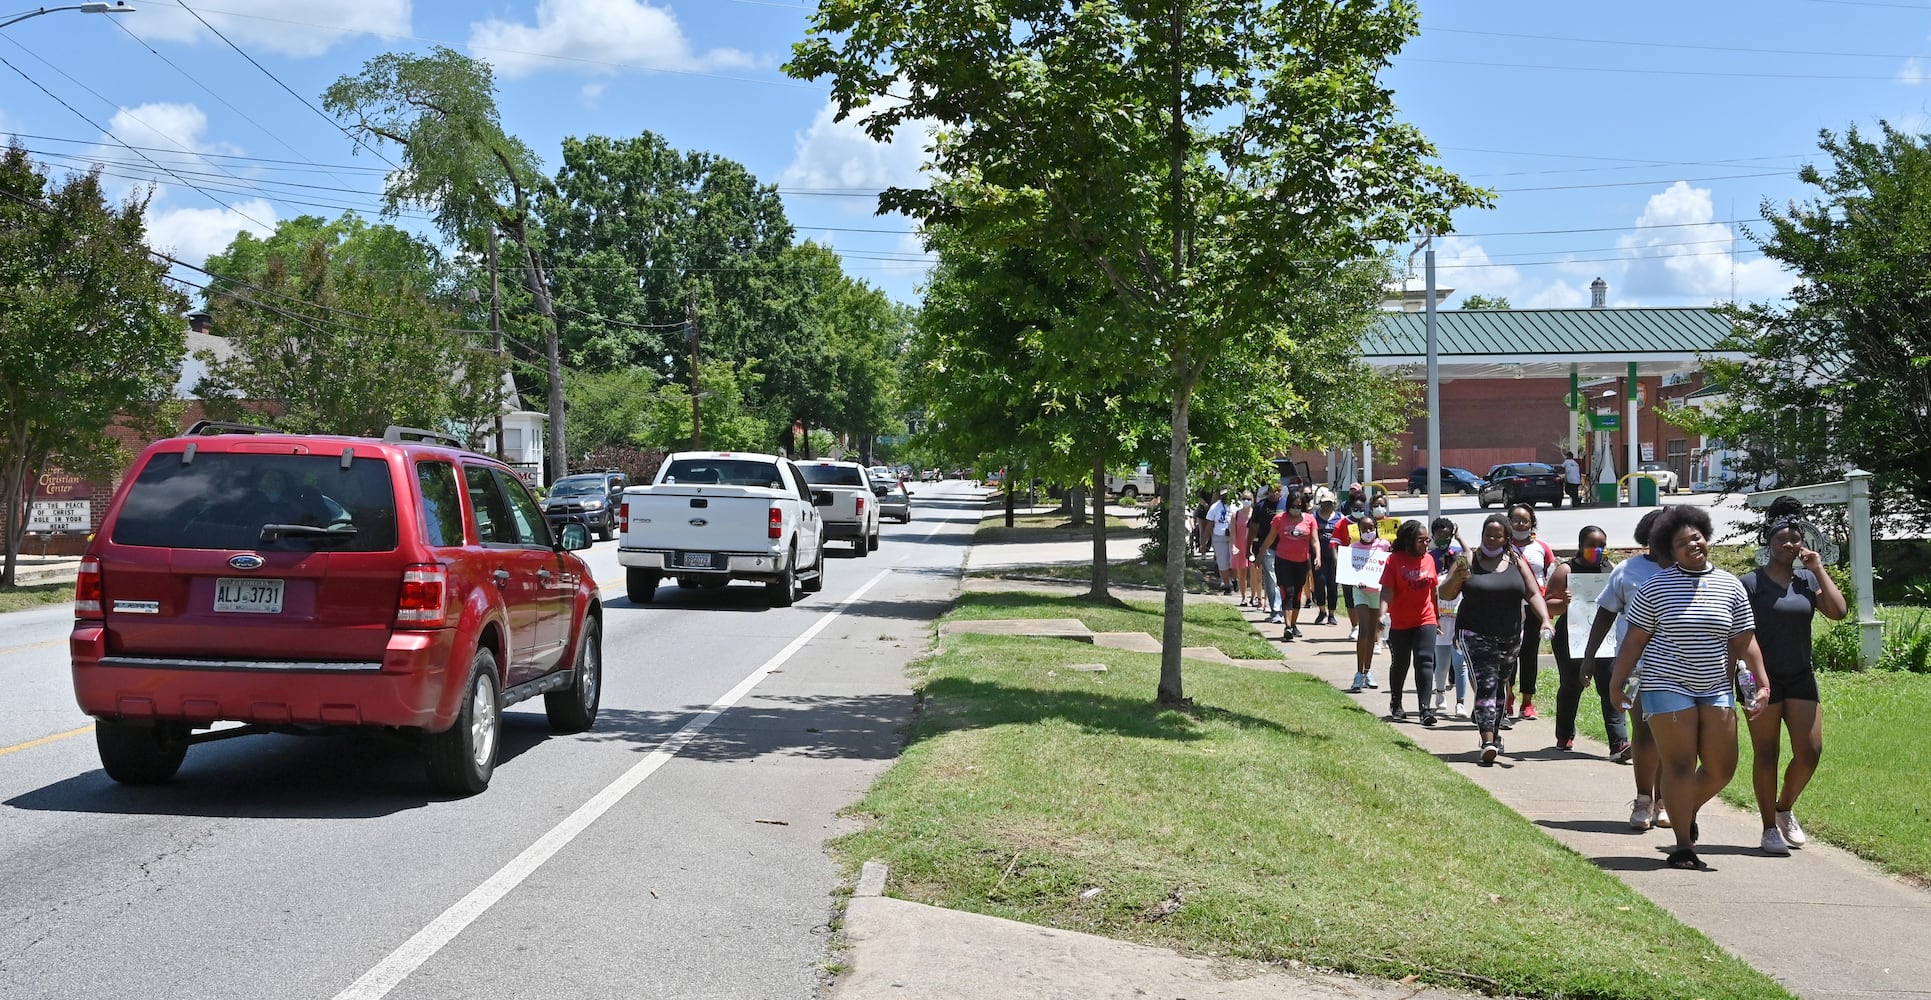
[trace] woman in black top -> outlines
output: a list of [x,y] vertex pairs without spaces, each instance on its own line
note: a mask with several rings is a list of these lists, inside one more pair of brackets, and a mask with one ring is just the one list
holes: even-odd
[[1551,576],[1545,599],[1550,612],[1555,618],[1552,648],[1560,679],[1557,697],[1555,731],[1557,749],[1568,751],[1574,749],[1577,717],[1583,693],[1593,680],[1597,682],[1600,705],[1613,759],[1626,760],[1629,744],[1626,720],[1609,688],[1609,662],[1599,661],[1600,677],[1586,670],[1584,661],[1569,646],[1568,619],[1571,579],[1578,575],[1607,575],[1613,565],[1606,556],[1606,534],[1602,528],[1590,524],[1578,533],[1578,555],[1558,564]]
[[1503,749],[1499,734],[1503,680],[1513,675],[1524,629],[1523,609],[1525,601],[1540,623],[1548,621],[1547,607],[1538,584],[1521,555],[1508,542],[1509,525],[1504,516],[1495,513],[1484,520],[1480,545],[1457,559],[1452,570],[1439,587],[1439,596],[1448,600],[1461,596],[1456,626],[1467,652],[1468,666],[1475,690],[1472,716],[1481,741],[1480,764],[1488,767]]
[[[1762,847],[1768,853],[1783,855],[1808,841],[1794,814],[1794,805],[1815,771],[1823,750],[1820,698],[1812,661],[1811,626],[1815,610],[1836,621],[1847,616],[1847,601],[1826,572],[1820,554],[1805,543],[1813,530],[1800,518],[1801,506],[1780,507],[1781,499],[1772,507],[1770,524],[1766,531],[1768,563],[1741,578],[1753,611],[1770,693],[1767,708],[1748,721],[1753,751],[1753,786],[1763,826]],[[1777,772],[1782,729],[1788,728],[1793,753],[1779,793]]]

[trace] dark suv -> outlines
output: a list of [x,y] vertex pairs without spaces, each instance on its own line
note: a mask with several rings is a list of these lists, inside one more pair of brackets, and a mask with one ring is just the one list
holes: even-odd
[[1563,475],[1561,470],[1546,464],[1534,462],[1518,462],[1493,466],[1479,488],[1478,505],[1485,509],[1495,502],[1507,507],[1518,503],[1532,505],[1539,500],[1553,507],[1560,507],[1563,494]]
[[485,789],[496,764],[502,708],[542,693],[553,730],[580,731],[595,722],[601,685],[600,606],[591,573],[572,550],[588,547],[588,529],[572,523],[554,540],[533,498],[512,469],[488,457],[433,442],[431,433],[394,427],[381,439],[289,434],[205,421],[146,448],[122,483],[80,565],[71,642],[73,680],[79,706],[95,718],[98,753],[108,775],[121,783],[159,783],[174,775],[191,743],[239,735],[235,729],[195,734],[223,720],[247,724],[240,732],[303,732],[332,727],[375,727],[419,736],[431,781],[439,789],[468,795]]
[[543,514],[554,532],[570,521],[577,521],[594,531],[600,540],[609,540],[615,536],[617,529],[617,511],[627,480],[626,475],[613,469],[573,474],[557,479],[542,504]]

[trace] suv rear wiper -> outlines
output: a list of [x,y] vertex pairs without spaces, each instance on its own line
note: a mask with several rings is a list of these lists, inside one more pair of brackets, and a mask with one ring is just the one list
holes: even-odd
[[260,541],[266,543],[274,542],[288,536],[296,537],[346,540],[354,537],[358,530],[351,524],[339,524],[327,527],[299,524],[263,524],[260,533]]

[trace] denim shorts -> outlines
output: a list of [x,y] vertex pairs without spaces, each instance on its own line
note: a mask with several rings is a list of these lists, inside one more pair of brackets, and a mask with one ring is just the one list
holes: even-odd
[[1691,696],[1671,691],[1657,690],[1641,691],[1639,704],[1644,720],[1651,719],[1658,715],[1701,706],[1731,709],[1735,707],[1734,695],[1729,690],[1709,695]]

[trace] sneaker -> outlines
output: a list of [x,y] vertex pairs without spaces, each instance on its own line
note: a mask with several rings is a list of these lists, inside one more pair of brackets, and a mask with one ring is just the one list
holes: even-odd
[[1506,697],[1502,716],[1505,720],[1516,716],[1516,701],[1512,694]]
[[1651,796],[1639,795],[1634,799],[1628,825],[1633,829],[1641,831],[1652,829],[1655,813],[1655,805]]
[[1525,697],[1522,704],[1520,717],[1525,720],[1535,720],[1538,716],[1534,704],[1529,698]]
[[1453,716],[1458,719],[1467,718],[1467,711],[1465,702],[1461,701],[1456,701]]
[[1281,642],[1291,642],[1295,641],[1297,634],[1293,629],[1289,628],[1284,630],[1281,636]]
[[1348,640],[1353,641],[1357,640],[1359,636],[1359,630],[1358,626],[1351,626],[1348,636]]
[[1778,828],[1774,826],[1763,830],[1760,846],[1765,853],[1776,856],[1788,856],[1792,853],[1791,848]]
[[1265,619],[1265,623],[1272,624],[1281,624],[1284,620],[1283,615],[1277,612],[1269,614]]
[[1347,690],[1347,693],[1362,693],[1365,674],[1358,672],[1354,676],[1351,685]]
[[1433,727],[1437,725],[1438,721],[1437,715],[1432,711],[1424,711],[1420,720],[1421,725],[1425,727]]
[[1288,630],[1296,638],[1301,638],[1303,635],[1297,624],[1288,626]]
[[1633,744],[1626,740],[1617,743],[1612,746],[1610,752],[1610,760],[1615,763],[1622,764],[1631,764],[1633,756]]
[[1505,714],[1500,716],[1497,727],[1501,730],[1512,730],[1513,726],[1513,722],[1509,715]]
[[1407,713],[1398,704],[1391,704],[1387,718],[1392,721],[1405,721],[1407,717]]
[[1672,825],[1667,810],[1663,803],[1659,799],[1654,806],[1652,818],[1653,825],[1658,828],[1669,829]]
[[1499,746],[1493,743],[1486,743],[1481,746],[1479,762],[1481,766],[1492,766],[1494,761],[1500,750]]
[[1507,753],[1504,740],[1498,735],[1492,744],[1495,748],[1498,754],[1502,754]]
[[1371,672],[1364,675],[1365,679],[1364,683],[1366,688],[1371,689],[1378,689],[1379,685],[1375,681]]
[[1567,752],[1573,752],[1575,748],[1575,740],[1572,738],[1562,738],[1555,741],[1555,749]]
[[1794,815],[1794,811],[1784,810],[1777,812],[1775,818],[1776,825],[1784,840],[1791,848],[1802,848],[1807,842],[1807,835]]
[[1446,688],[1438,688],[1435,693],[1433,704],[1434,710],[1438,713],[1445,711],[1446,705]]

